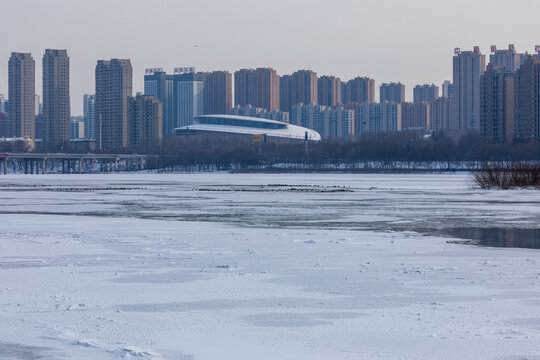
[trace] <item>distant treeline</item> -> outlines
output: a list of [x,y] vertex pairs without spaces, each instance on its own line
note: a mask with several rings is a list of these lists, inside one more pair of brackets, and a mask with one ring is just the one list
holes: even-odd
[[[218,135],[195,135],[170,137],[164,138],[160,146],[123,149],[110,149],[103,152],[114,153],[134,153],[156,155],[148,165],[152,168],[168,168],[219,169],[228,170],[258,168],[277,168],[290,169],[306,167],[310,169],[354,168],[363,163],[362,168],[371,162],[375,164],[387,163],[391,167],[398,163],[440,163],[435,167],[440,167],[443,162],[451,163],[499,161],[511,162],[540,160],[540,143],[505,143],[493,144],[484,142],[479,135],[471,133],[438,132],[426,137],[423,132],[392,132],[366,135],[349,141],[331,141],[309,142],[269,139],[268,143],[254,145],[252,136]],[[66,145],[62,150],[66,152],[84,152],[77,148],[71,148]],[[4,143],[0,153],[19,149],[8,149]]]
[[457,137],[453,134],[435,133],[427,137],[423,133],[407,132],[384,133],[367,136],[351,141],[326,141],[305,143],[301,142],[273,142],[262,144],[252,144],[249,138],[236,138],[220,139],[202,135],[189,138],[170,138],[165,140],[159,152],[160,167],[211,165],[215,168],[230,169],[276,166],[286,168],[289,164],[302,166],[307,165],[311,168],[323,168],[329,165],[336,166],[366,162],[443,162],[536,161],[540,160],[540,144],[526,143],[492,144],[486,143],[477,135],[468,133]]

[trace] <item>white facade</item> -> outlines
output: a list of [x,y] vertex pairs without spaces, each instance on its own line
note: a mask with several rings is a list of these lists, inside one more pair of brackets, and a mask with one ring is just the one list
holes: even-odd
[[359,115],[357,119],[360,123],[356,127],[362,133],[375,133],[384,132],[401,131],[401,105],[394,102],[384,102],[382,103],[364,103],[359,106]]
[[6,103],[4,95],[0,94],[0,113],[6,113]]
[[289,123],[290,121],[289,112],[283,112],[278,110],[268,111],[266,109],[254,107],[251,105],[249,105],[242,107],[238,105],[230,110],[230,115],[244,116],[248,116],[273,120]]
[[177,135],[188,134],[195,132],[208,133],[223,133],[243,135],[250,135],[263,134],[269,137],[284,138],[299,140],[305,140],[307,135],[307,140],[314,141],[320,141],[321,137],[319,133],[311,129],[282,122],[273,120],[252,117],[231,115],[205,115],[194,118],[192,125],[180,127],[174,130]]
[[519,54],[512,50],[497,50],[496,52],[490,55],[490,63],[497,65],[503,66],[506,71],[512,72],[516,72],[522,64],[525,58],[525,54]]
[[176,127],[181,127],[191,125],[194,117],[204,114],[203,107],[203,81],[181,81],[176,83],[177,87],[177,100],[176,98],[178,109],[176,123]]
[[34,112],[35,110],[35,116],[37,116],[42,113],[42,108],[41,99],[39,95],[35,95],[34,97],[35,103]]
[[75,116],[70,118],[70,139],[80,139],[85,138],[85,124],[84,117],[79,116]]
[[442,89],[442,96],[447,98],[453,95],[453,85],[451,81],[450,80],[446,80],[443,82]]
[[325,109],[321,112],[322,122],[322,131],[321,136],[325,139],[333,139],[331,140],[341,139],[346,140],[354,137],[354,126],[355,112],[352,110],[348,110],[341,107],[333,107]]
[[316,131],[321,135],[322,139],[343,139],[343,140],[352,138],[355,134],[354,122],[355,114],[354,110],[348,110],[341,106],[337,107],[332,107],[310,103],[311,104],[307,104],[300,103],[293,106],[291,119],[291,123],[298,126],[302,126]]
[[310,129],[314,130],[320,134],[324,139],[323,133],[324,131],[321,119],[321,112],[327,109],[327,106],[319,105],[311,103],[307,104],[299,103],[293,106],[291,114],[291,122],[293,125],[300,126]]
[[95,131],[96,131],[95,96],[96,95],[91,95],[85,94],[83,97],[83,107],[84,129],[84,137],[91,139],[95,139],[96,137]]

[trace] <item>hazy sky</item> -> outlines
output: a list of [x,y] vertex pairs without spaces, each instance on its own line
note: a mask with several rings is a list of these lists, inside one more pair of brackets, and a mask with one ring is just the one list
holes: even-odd
[[533,51],[535,44],[540,44],[540,0],[534,0],[320,0],[191,0],[0,0],[0,92],[7,96],[8,62],[11,51],[31,52],[36,62],[36,93],[41,94],[41,62],[45,48],[67,49],[71,60],[71,98],[73,115],[82,114],[82,94],[94,92],[94,72],[97,59],[131,58],[134,71],[134,92],[143,90],[144,68],[161,67],[170,72],[178,66],[196,66],[198,71],[217,70],[233,71],[245,67],[272,67],[281,75],[291,73],[298,69],[312,69],[320,75],[334,75],[346,80],[356,76],[368,76],[375,79],[378,97],[378,87],[382,82],[399,81],[407,85],[407,97],[412,99],[412,87],[418,83],[441,83],[452,76],[452,58],[454,46],[469,50],[478,44],[484,54],[488,54],[490,45],[506,48],[509,43],[514,43],[518,52]]

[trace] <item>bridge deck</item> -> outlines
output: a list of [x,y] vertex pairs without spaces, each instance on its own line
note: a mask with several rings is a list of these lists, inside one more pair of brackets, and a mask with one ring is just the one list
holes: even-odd
[[111,159],[109,160],[122,159],[147,158],[157,156],[155,155],[127,154],[78,154],[56,153],[9,153],[5,154],[0,154],[0,158],[4,158],[6,157],[14,159],[79,159]]

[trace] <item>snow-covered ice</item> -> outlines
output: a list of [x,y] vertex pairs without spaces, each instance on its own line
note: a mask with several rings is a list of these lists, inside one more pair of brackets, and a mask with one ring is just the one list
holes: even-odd
[[540,196],[536,190],[486,191],[475,187],[469,174],[399,175],[302,174],[298,175],[205,173],[201,174],[0,175],[0,359],[263,359],[297,360],[348,359],[540,359],[540,250],[486,247],[449,243],[452,238],[439,236],[441,229],[459,227],[540,228]]

